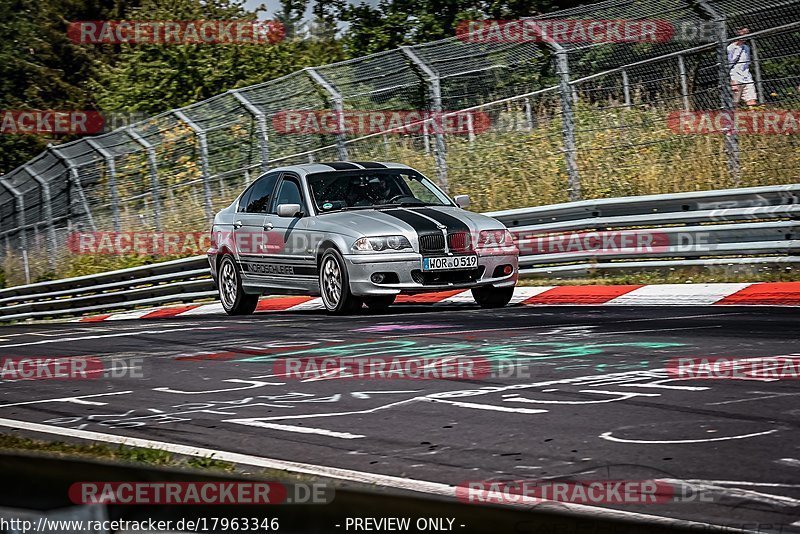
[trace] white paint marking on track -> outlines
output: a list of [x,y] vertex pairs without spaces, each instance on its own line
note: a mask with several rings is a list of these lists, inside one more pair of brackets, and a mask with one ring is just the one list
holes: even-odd
[[689,305],[693,306],[702,305],[712,305],[726,297],[739,291],[751,285],[750,283],[716,283],[712,284],[668,284],[648,285],[641,287],[608,301],[604,305]]
[[289,312],[302,311],[318,311],[324,309],[324,305],[322,299],[318,297],[313,299],[290,307],[285,310]]
[[207,327],[201,327],[189,328],[183,327],[153,330],[135,330],[109,334],[91,335],[52,339],[12,344],[0,345],[0,348],[6,348],[27,346],[68,342],[108,338],[146,335],[176,332],[183,332],[195,330],[217,330],[227,328],[224,326],[209,326]]
[[[0,427],[10,428],[87,440],[162,450],[171,453],[204,458],[212,457],[222,461],[270,469],[283,470],[301,474],[344,480],[372,485],[406,490],[454,498],[456,494],[456,487],[448,484],[318,465],[274,459],[238,453],[139,438],[129,437],[84,430],[63,428],[36,423],[0,418]],[[655,526],[680,527],[698,527],[717,531],[717,526],[712,524],[664,517],[653,515],[571,503],[554,503],[563,509],[598,519],[622,519],[648,521]],[[519,505],[542,504],[542,500],[522,496],[519,500]]]
[[208,304],[201,305],[196,308],[190,309],[177,315],[181,317],[197,315],[215,315],[213,314],[227,315],[221,303],[214,303]]
[[223,422],[239,424],[249,426],[307,434],[315,434],[344,439],[353,439],[364,438],[364,435],[355,434],[344,432],[333,431],[324,429],[308,427],[302,427],[264,422],[258,419],[230,419],[221,421]]
[[615,442],[624,443],[649,444],[679,444],[700,443],[724,441],[749,438],[767,435],[780,431],[777,429],[773,429],[767,431],[741,435],[710,438],[682,440],[638,440],[614,437],[611,432],[606,432],[598,436],[602,439]]
[[494,411],[516,413],[525,413],[530,414],[545,413],[549,410],[539,409],[519,408],[515,408],[491,405],[456,401],[452,401],[441,399],[431,399],[427,398],[423,400],[431,402],[442,403],[464,408],[476,409]]
[[121,395],[133,393],[133,391],[121,391],[117,392],[112,392],[88,395],[68,397],[52,398],[6,404],[0,405],[0,408],[12,407],[16,406],[54,402],[70,402],[80,404],[107,405],[109,403],[104,403],[93,401],[87,401],[83,399],[98,397],[117,395]]
[[114,313],[105,319],[105,321],[112,321],[132,319],[139,319],[145,315],[152,312],[162,309],[157,307],[152,307],[150,308],[142,309],[123,312]]

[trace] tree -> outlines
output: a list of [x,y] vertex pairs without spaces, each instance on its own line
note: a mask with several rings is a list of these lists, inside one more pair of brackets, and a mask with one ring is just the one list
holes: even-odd
[[[267,81],[309,66],[340,60],[344,58],[341,46],[304,40],[286,40],[275,44],[234,45],[230,44],[161,44],[123,45],[115,63],[104,67],[94,87],[102,108],[108,111],[158,113],[202,100],[231,89]],[[174,0],[167,10],[159,0],[145,0],[131,18],[143,20],[255,20],[257,13],[246,11],[240,4],[226,0]]]

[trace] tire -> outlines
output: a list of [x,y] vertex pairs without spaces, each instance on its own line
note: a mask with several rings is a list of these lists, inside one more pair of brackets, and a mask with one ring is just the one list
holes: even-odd
[[364,302],[371,311],[376,312],[384,312],[395,302],[396,295],[387,295],[389,296],[365,297]]
[[471,289],[472,294],[477,304],[482,308],[500,308],[506,306],[510,301],[513,296],[514,290],[514,286],[497,288],[493,286],[485,286]]
[[349,277],[344,260],[338,250],[332,248],[325,251],[320,262],[319,277],[320,292],[326,311],[330,314],[345,314],[354,312],[362,307],[363,301],[352,295],[349,285]]
[[245,293],[242,287],[242,282],[241,275],[232,256],[227,253],[222,259],[219,266],[218,289],[220,300],[225,311],[229,315],[248,315],[254,312],[258,303],[259,295],[253,295]]

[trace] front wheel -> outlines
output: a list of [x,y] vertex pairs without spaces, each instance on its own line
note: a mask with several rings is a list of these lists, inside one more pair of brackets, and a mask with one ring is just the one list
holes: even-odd
[[222,259],[219,268],[219,280],[218,287],[220,299],[225,312],[229,315],[248,315],[254,312],[258,304],[259,296],[248,294],[243,291],[242,285],[241,276],[235,264],[233,257],[229,255],[225,255]]
[[485,286],[471,289],[472,294],[477,304],[483,308],[500,308],[506,306],[510,301],[513,296],[514,290],[514,286],[497,288],[493,286]]
[[333,314],[344,314],[353,312],[361,308],[363,302],[351,293],[349,285],[349,278],[344,260],[339,252],[334,249],[329,249],[324,254],[320,263],[319,280],[321,297],[327,312]]

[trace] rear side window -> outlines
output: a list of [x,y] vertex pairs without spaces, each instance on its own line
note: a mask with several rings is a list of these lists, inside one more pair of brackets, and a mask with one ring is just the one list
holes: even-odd
[[272,194],[277,180],[279,176],[278,174],[271,174],[263,177],[258,180],[243,197],[242,202],[244,209],[240,203],[240,210],[249,213],[267,213],[270,202],[272,199]]

